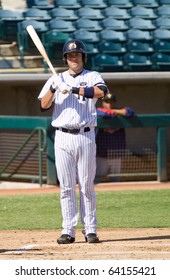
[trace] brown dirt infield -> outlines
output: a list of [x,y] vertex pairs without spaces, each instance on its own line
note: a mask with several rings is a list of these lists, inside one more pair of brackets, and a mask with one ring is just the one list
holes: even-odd
[[[77,230],[75,243],[67,245],[58,245],[56,242],[56,238],[62,233],[58,230],[34,230],[30,231],[22,230],[0,231],[0,260],[12,259],[26,259],[49,260],[100,260],[107,260],[112,259],[116,260],[125,259],[134,259],[153,260],[155,259],[170,260],[170,228],[149,228],[131,229],[99,229],[98,232],[100,242],[96,244],[90,244],[86,243],[80,230]],[[147,183],[115,183],[99,184],[95,185],[96,191],[110,190],[139,189],[157,189],[170,188],[170,183],[165,183],[151,182]],[[58,192],[59,188],[52,186],[44,186],[43,188],[37,187],[36,188],[0,189],[0,195],[13,195],[21,193],[47,193]]]

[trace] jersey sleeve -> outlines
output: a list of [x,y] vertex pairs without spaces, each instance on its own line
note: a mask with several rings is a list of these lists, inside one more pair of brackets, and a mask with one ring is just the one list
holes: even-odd
[[[46,94],[50,87],[52,83],[52,77],[50,77],[46,82],[40,92],[38,96],[38,98],[40,101],[45,94]],[[55,94],[54,95],[55,97]]]

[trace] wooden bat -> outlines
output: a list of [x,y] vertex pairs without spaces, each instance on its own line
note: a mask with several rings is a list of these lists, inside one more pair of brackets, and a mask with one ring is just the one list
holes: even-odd
[[28,25],[26,28],[26,29],[35,45],[42,56],[48,65],[51,70],[53,74],[57,75],[57,74],[52,64],[51,63],[46,51],[37,33],[32,25]]

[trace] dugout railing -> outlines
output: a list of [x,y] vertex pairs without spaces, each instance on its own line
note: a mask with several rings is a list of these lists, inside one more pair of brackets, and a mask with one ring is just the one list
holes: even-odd
[[[25,180],[31,182],[40,182],[45,184],[54,185],[58,183],[55,167],[53,142],[54,144],[54,129],[50,126],[51,117],[4,116],[0,116],[0,180]],[[138,158],[139,168],[136,168],[138,164],[134,161],[134,169],[131,171],[126,173],[126,169],[118,175],[126,180],[134,180],[138,177],[142,180],[152,179],[162,182],[168,181],[168,130],[170,126],[170,114],[152,114],[150,115],[137,115],[131,118],[119,117],[108,119],[98,118],[98,128],[115,128],[124,127],[128,133],[130,130],[134,130],[129,137],[131,143],[128,147],[124,159],[124,165],[130,167],[132,162],[129,158],[134,159]],[[18,152],[15,158],[16,152],[29,136],[35,129],[39,129],[45,131],[45,138],[46,148],[42,150],[42,144],[39,143],[41,137],[36,137],[31,145],[25,145],[21,156]],[[145,136],[148,148],[143,148],[142,139],[141,135]],[[140,151],[137,151],[135,147],[140,145],[142,145]],[[40,157],[38,153],[38,146],[43,154]],[[150,169],[145,169],[145,166],[153,167]],[[136,129],[139,130],[137,134],[134,133]],[[149,154],[145,151],[149,149]],[[8,164],[8,168],[3,168]]]

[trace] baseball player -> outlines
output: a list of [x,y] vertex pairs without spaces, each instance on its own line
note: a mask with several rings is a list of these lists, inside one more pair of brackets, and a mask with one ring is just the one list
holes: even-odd
[[[101,128],[97,129],[96,143],[97,145],[97,168],[96,173],[97,177],[107,176],[109,174],[120,174],[121,166],[121,159],[125,151],[126,145],[126,137],[124,128],[116,128]],[[101,117],[108,118],[112,118],[118,116],[130,117],[134,115],[134,111],[131,107],[117,108],[117,99],[115,95],[110,93],[107,93],[102,101],[102,107],[97,107],[97,115]],[[119,179],[117,176],[117,182]]]
[[[75,242],[75,231],[79,216],[78,213],[80,212],[83,228],[83,232],[86,242],[93,243],[100,242],[96,230],[96,200],[94,188],[94,182],[96,167],[96,156],[95,129],[97,122],[96,102],[99,98],[103,98],[108,91],[106,84],[99,73],[97,72],[84,69],[84,64],[87,58],[86,48],[83,41],[77,40],[70,40],[64,44],[63,51],[63,58],[69,69],[58,75],[54,75],[48,79],[41,91],[38,98],[40,99],[42,109],[47,109],[51,107],[53,102],[52,126],[55,128],[55,141],[54,145],[55,151],[55,160],[57,173],[60,186],[60,198],[63,221],[62,224],[62,234],[57,240],[58,244],[67,244]],[[76,199],[76,182],[79,186],[80,200],[80,211],[78,211],[78,207]]]

